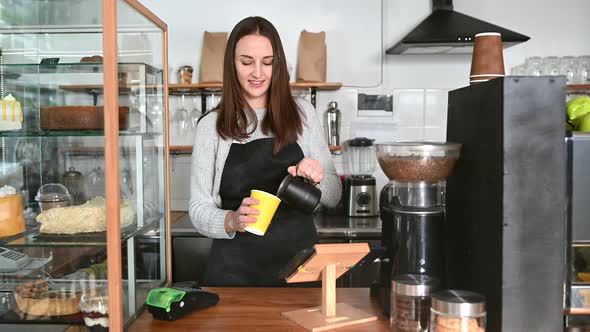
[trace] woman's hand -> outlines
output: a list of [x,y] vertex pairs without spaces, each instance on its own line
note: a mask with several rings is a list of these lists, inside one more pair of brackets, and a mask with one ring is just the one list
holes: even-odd
[[287,168],[288,173],[294,176],[300,176],[310,180],[314,183],[320,183],[324,176],[324,173],[321,164],[316,160],[306,157],[305,157],[295,166],[291,166]]
[[259,203],[259,200],[249,197],[243,199],[241,204],[237,211],[230,211],[226,214],[225,221],[225,229],[227,233],[238,232],[244,232],[248,224],[253,223],[257,221],[257,219],[247,215],[258,215],[260,214],[259,210],[250,207],[250,205],[254,205]]

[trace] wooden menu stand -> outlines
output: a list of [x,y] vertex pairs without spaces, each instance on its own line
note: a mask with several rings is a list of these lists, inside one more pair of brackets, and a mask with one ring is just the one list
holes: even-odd
[[322,331],[377,320],[376,316],[364,312],[344,303],[336,303],[336,279],[342,275],[369,253],[368,243],[354,243],[352,244],[319,244],[314,246],[315,252],[308,260],[298,267],[296,272],[287,278],[288,283],[317,281],[322,280],[322,302],[321,307],[315,307],[286,312],[281,314],[291,321],[311,331]]

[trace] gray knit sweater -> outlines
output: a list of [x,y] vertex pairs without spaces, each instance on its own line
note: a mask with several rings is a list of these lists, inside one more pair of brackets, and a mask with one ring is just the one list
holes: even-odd
[[[217,113],[213,112],[202,118],[197,127],[193,146],[191,172],[191,191],[189,207],[189,212],[192,223],[200,233],[211,238],[232,239],[236,233],[226,233],[224,225],[224,220],[228,210],[221,209],[221,198],[219,194],[220,183],[225,162],[232,143],[243,144],[255,140],[270,137],[262,133],[260,124],[267,109],[257,109],[258,125],[255,131],[245,141],[225,140],[221,139],[217,133],[216,128]],[[331,207],[336,206],[341,196],[341,183],[324,137],[322,128],[316,111],[310,103],[304,100],[296,100],[304,114],[304,122],[303,131],[297,141],[305,156],[319,161],[324,171],[324,178],[318,186],[322,193],[320,204],[324,206]]]

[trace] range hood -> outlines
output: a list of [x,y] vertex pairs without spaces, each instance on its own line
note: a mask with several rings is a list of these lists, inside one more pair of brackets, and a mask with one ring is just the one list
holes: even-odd
[[455,11],[453,9],[452,0],[433,0],[433,12],[398,43],[392,47],[386,50],[386,54],[438,54],[461,53],[472,53],[474,37],[477,33],[486,32],[497,32],[501,33],[504,48],[529,40],[529,37],[478,19]]

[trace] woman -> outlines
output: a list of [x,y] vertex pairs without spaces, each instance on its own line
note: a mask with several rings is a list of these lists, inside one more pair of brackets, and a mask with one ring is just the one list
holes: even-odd
[[304,177],[320,185],[322,205],[332,207],[338,203],[341,192],[340,180],[336,172],[315,110],[309,103],[297,102],[292,98],[284,52],[278,33],[270,22],[260,17],[249,17],[238,23],[229,36],[224,61],[224,81],[222,99],[217,109],[202,117],[197,127],[192,157],[191,192],[189,211],[192,222],[199,232],[214,239],[210,255],[206,279],[208,285],[227,286],[279,286],[285,283],[278,278],[278,273],[299,250],[312,247],[319,240],[311,214],[306,214],[284,204],[280,205],[265,235],[258,236],[244,231],[245,226],[257,220],[247,215],[258,215],[259,211],[249,206],[259,202],[249,197],[251,189],[257,189],[276,194],[280,182],[288,174]]

